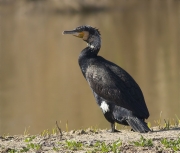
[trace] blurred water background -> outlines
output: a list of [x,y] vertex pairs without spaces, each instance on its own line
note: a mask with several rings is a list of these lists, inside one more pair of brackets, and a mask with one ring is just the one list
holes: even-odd
[[62,30],[70,30],[80,25],[90,25],[100,29],[102,37],[102,47],[99,55],[119,65],[131,74],[140,86],[144,94],[146,102],[150,112],[150,116],[147,122],[151,122],[151,125],[157,125],[154,121],[159,119],[161,114],[162,124],[164,119],[172,121],[176,119],[176,114],[180,119],[180,0],[150,0],[114,0],[110,1],[106,0],[71,0],[0,0],[0,134],[23,134],[25,128],[29,128],[30,134],[36,134],[41,132],[46,129],[52,129],[55,125],[55,121],[61,122],[60,127],[65,131],[67,122],[69,130],[74,129],[87,128],[91,126],[99,128],[110,128],[109,124],[105,119],[101,111],[95,102],[94,98],[88,85],[81,73],[77,60],[81,50],[86,47],[86,43],[75,37],[62,35]]

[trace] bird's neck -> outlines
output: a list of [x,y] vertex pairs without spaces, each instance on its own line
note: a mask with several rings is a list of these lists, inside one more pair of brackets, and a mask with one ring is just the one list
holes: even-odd
[[97,55],[101,47],[101,37],[99,36],[94,35],[96,36],[92,36],[87,39],[89,40],[86,40],[88,46],[90,51],[96,53]]
[[87,47],[81,51],[80,55],[79,56],[79,60],[78,58],[79,65],[84,76],[86,71],[86,70],[89,64],[91,58],[96,58],[97,56],[98,51],[99,53],[99,49],[97,50],[94,49],[96,48],[92,48],[89,46]]
[[85,77],[85,75],[86,71],[88,66],[89,65],[91,60],[89,59],[94,58],[96,58],[99,51],[101,47],[101,40],[100,36],[97,36],[95,35],[90,37],[85,41],[88,43],[86,48],[82,50],[79,56],[79,60],[78,61],[82,72]]

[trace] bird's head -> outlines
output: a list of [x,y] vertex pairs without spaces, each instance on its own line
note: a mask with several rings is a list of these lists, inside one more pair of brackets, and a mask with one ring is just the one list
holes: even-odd
[[73,30],[67,31],[63,31],[63,34],[72,34],[74,36],[81,38],[88,43],[88,47],[90,47],[92,49],[97,49],[99,50],[101,46],[101,39],[99,30],[90,26],[86,26],[88,25],[84,26],[80,26],[76,28]]

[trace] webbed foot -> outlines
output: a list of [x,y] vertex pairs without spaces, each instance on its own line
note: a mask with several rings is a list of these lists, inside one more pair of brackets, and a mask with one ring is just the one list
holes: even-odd
[[113,129],[115,130],[109,129],[111,130],[106,130],[111,133],[120,132],[119,130]]
[[134,128],[133,130],[132,128],[131,131],[135,132]]

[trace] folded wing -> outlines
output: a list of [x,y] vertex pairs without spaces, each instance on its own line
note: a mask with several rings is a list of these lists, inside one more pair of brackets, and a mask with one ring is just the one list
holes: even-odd
[[87,69],[85,76],[90,86],[96,94],[105,99],[129,110],[135,115],[140,118],[147,118],[149,117],[149,113],[145,103],[143,95],[141,90],[138,85],[130,75],[124,70],[118,66],[106,60],[101,57],[98,57],[102,59],[98,60],[98,59],[91,61],[91,63]]

